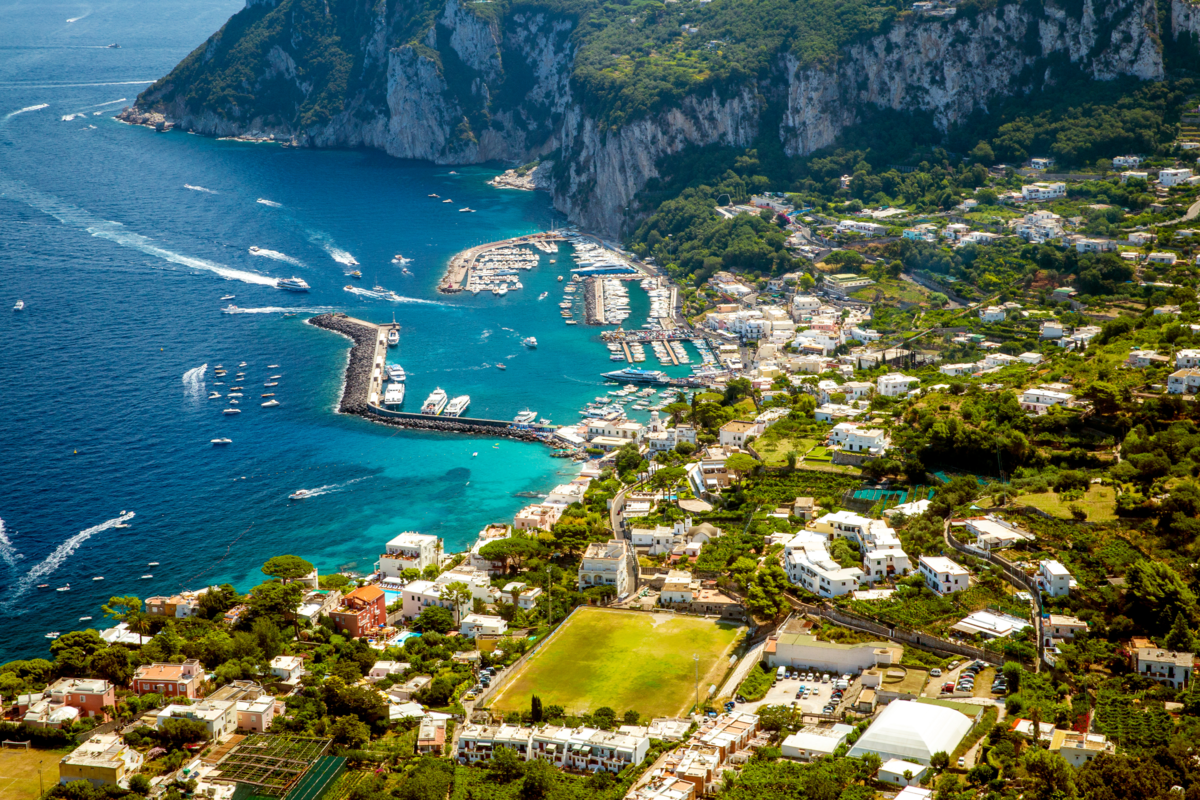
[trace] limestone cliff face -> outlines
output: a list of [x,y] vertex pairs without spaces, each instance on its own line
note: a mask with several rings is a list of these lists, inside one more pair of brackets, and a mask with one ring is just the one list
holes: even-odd
[[1181,36],[1187,35],[1200,37],[1200,6],[1188,0],[1171,0],[1170,12],[1171,36],[1173,40],[1178,40]]
[[[1056,55],[1078,65],[1098,81],[1131,75],[1143,79],[1162,79],[1163,63],[1156,39],[1156,15],[1153,0],[1135,0],[1133,4],[1084,0],[1082,16],[1075,18],[1048,2],[1039,18],[1030,15],[1026,6],[1009,5],[971,19],[934,20],[912,17],[898,21],[888,33],[851,46],[835,68],[803,68],[788,56],[784,67],[788,77],[787,110],[779,132],[789,154],[806,154],[831,144],[844,127],[855,122],[861,109],[867,106],[931,112],[942,130],[1000,98],[1054,84],[1053,69],[1035,70]],[[1030,69],[1031,82],[1022,84],[1020,77]],[[1036,48],[1026,46],[1034,39]]]
[[[613,130],[590,114],[571,78],[575,63],[574,20],[539,10],[489,14],[460,0],[435,0],[435,13],[427,14],[429,0],[339,0],[336,26],[325,2],[323,15],[299,0],[247,0],[246,9],[141,97],[125,117],[134,121],[165,118],[180,127],[211,135],[268,138],[314,147],[371,146],[395,156],[451,164],[542,159],[559,163],[538,172],[555,176],[549,185],[556,206],[576,222],[605,234],[616,234],[634,197],[656,173],[661,157],[697,145],[747,146],[757,137],[765,105],[776,102],[785,108],[778,134],[790,155],[806,154],[829,145],[870,106],[930,113],[943,129],[1000,98],[1053,85],[1056,66],[1070,61],[1099,81],[1125,76],[1159,80],[1163,73],[1154,0],[1082,0],[1073,12],[1047,1],[1041,6],[1008,4],[968,17],[944,19],[903,14],[880,35],[858,40],[826,66],[801,65],[788,53],[778,56],[774,73],[755,83],[699,92]],[[1186,0],[1171,0],[1172,32],[1200,32],[1200,13]],[[242,40],[249,29],[267,43],[247,56]],[[340,64],[327,68],[330,53],[345,55]]]

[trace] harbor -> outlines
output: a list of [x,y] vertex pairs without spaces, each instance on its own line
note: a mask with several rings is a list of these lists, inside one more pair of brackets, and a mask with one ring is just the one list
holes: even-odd
[[496,251],[507,250],[531,246],[540,251],[549,253],[557,251],[557,242],[566,241],[566,237],[556,232],[549,232],[521,236],[479,245],[460,252],[451,259],[442,280],[438,286],[438,291],[444,294],[451,294],[471,289],[476,283],[473,279],[473,272],[494,261],[488,255],[495,255]]

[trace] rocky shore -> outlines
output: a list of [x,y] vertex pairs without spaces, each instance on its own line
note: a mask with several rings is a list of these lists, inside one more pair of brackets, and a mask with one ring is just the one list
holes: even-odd
[[488,181],[493,187],[528,191],[543,190],[549,190],[551,185],[549,177],[551,163],[544,165],[540,163],[531,168],[524,168],[510,169]]
[[551,443],[532,431],[468,423],[453,418],[433,417],[392,417],[379,414],[367,403],[378,329],[373,326],[368,327],[341,314],[322,314],[309,319],[308,323],[316,327],[343,335],[353,341],[347,364],[342,393],[338,408],[340,413],[360,416],[373,422],[399,428],[444,433],[454,433],[495,438],[500,437],[518,441]]

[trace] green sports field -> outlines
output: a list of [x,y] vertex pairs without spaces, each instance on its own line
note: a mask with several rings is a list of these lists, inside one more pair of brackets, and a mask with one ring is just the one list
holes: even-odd
[[606,706],[620,714],[636,709],[644,718],[677,715],[694,704],[694,673],[693,654],[699,655],[700,692],[703,699],[710,684],[721,684],[735,643],[745,626],[705,619],[662,613],[628,612],[581,607],[531,659],[491,702],[493,710],[522,711],[529,709],[531,695],[538,694],[545,706],[560,705],[569,713],[580,713]]

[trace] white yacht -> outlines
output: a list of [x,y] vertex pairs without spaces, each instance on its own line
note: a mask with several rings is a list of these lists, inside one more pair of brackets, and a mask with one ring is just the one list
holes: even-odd
[[279,401],[272,399],[265,402],[261,403],[261,407],[268,408],[276,407],[280,405]]
[[531,349],[536,349],[538,345],[536,338],[531,336],[523,339],[522,343],[527,347]]
[[303,292],[309,291],[310,287],[304,280],[294,277],[288,278],[282,278],[277,280],[276,285],[277,288],[290,291]]
[[397,406],[402,404],[404,399],[406,388],[405,384],[401,382],[389,383],[386,389],[383,402],[385,406]]
[[[210,440],[213,446],[221,446],[230,444],[232,440],[228,438],[219,438]],[[100,580],[97,578],[93,580]]]
[[228,415],[235,415],[241,413],[240,409],[232,408],[227,408],[223,410],[223,414]]
[[403,383],[406,379],[406,374],[402,366],[398,364],[387,364],[386,369],[388,379],[393,382]]
[[387,343],[389,347],[397,346],[399,341],[399,336],[397,328],[393,327],[387,332]]
[[548,296],[548,292],[544,292],[539,295],[538,300],[543,300]]
[[13,308],[14,311],[20,311],[24,309],[25,305],[24,301],[19,299],[15,304]]
[[517,414],[514,418],[514,423],[521,424],[531,424],[537,419],[537,412],[527,409]]
[[441,413],[445,408],[448,402],[448,397],[445,391],[438,387],[434,392],[429,395],[421,408],[421,414],[437,415]]
[[470,399],[469,395],[461,395],[454,398],[450,401],[445,411],[445,415],[455,417],[461,416],[466,410],[470,403]]
[[216,391],[214,391],[209,395],[209,399],[217,399],[221,397],[221,393]]

